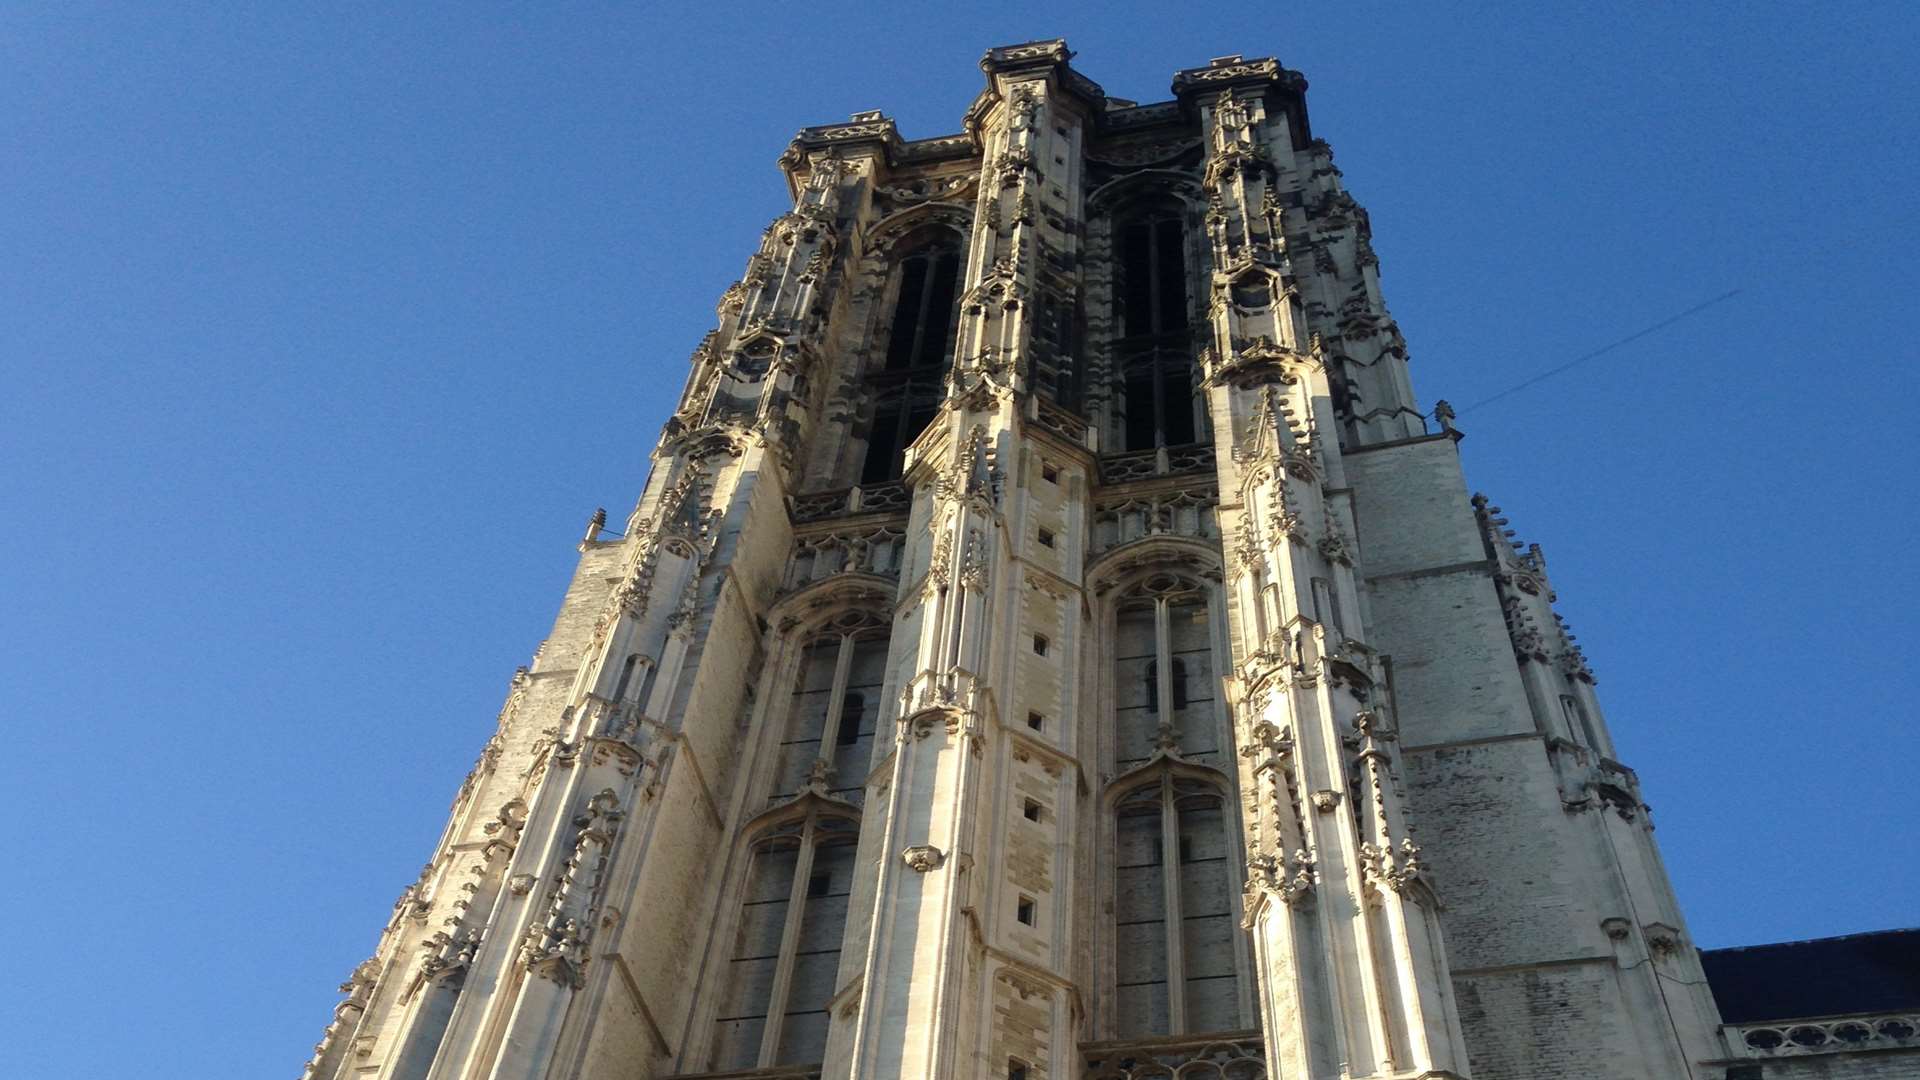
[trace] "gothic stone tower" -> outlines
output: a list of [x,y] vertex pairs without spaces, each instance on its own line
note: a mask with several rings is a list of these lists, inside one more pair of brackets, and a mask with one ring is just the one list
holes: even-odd
[[1367,220],[1308,124],[1303,77],[1271,60],[1224,59],[1175,75],[1174,100],[1146,106],[1107,97],[1054,41],[991,49],[962,134],[907,142],[880,112],[802,131],[781,160],[795,199],[725,294],[621,536],[596,515],[553,633],[514,679],[495,734],[459,792],[442,841],[359,970],[305,1075],[316,1080],[601,1080],[720,1075],[771,1078],[1373,1078],[1696,1078],[1730,1055],[1630,770],[1617,761],[1585,661],[1557,617],[1541,551],[1514,545],[1497,508],[1467,494],[1445,405],[1431,431],[1409,385],[1406,347],[1384,304]]

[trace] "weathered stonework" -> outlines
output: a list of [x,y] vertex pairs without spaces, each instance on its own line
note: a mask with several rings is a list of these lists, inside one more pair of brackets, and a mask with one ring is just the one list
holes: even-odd
[[1228,57],[1176,75],[1173,101],[1143,106],[1106,97],[1055,40],[991,49],[962,134],[907,142],[879,112],[802,131],[781,159],[794,199],[722,298],[623,533],[595,515],[553,633],[519,673],[431,859],[352,978],[306,1073],[309,1080],[639,1080],[668,1076],[1129,1078],[1635,1078],[1913,1075],[1919,1050],[1897,1016],[1869,1026],[1723,1025],[1656,851],[1635,775],[1615,757],[1586,660],[1555,613],[1543,554],[1511,543],[1499,510],[1465,489],[1449,409],[1415,404],[1402,337],[1384,306],[1368,220],[1307,123],[1304,78],[1273,61]]

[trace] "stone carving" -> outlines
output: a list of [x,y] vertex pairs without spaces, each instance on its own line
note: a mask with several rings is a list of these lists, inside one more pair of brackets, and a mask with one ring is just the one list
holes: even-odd
[[860,573],[895,579],[899,577],[905,550],[905,532],[889,524],[874,527],[845,529],[796,538],[783,581],[783,589],[794,590],[841,573]]
[[615,792],[607,788],[589,800],[584,811],[572,820],[575,831],[571,852],[553,879],[545,916],[529,926],[518,956],[529,972],[573,988],[584,985],[588,946],[595,920],[592,907],[616,829],[625,816]]
[[1348,566],[1352,565],[1354,560],[1344,536],[1336,524],[1329,523],[1327,535],[1323,537],[1318,546],[1321,554],[1329,563]]
[[1865,1015],[1837,1020],[1811,1020],[1794,1023],[1780,1023],[1746,1026],[1734,1030],[1737,1043],[1758,1056],[1779,1057],[1907,1048],[1920,1048],[1920,1012]]
[[1244,926],[1251,928],[1256,915],[1258,897],[1270,894],[1289,907],[1307,903],[1311,898],[1319,877],[1314,858],[1304,849],[1297,849],[1289,853],[1251,856],[1248,861]]
[[968,529],[966,547],[963,555],[960,579],[961,586],[975,592],[983,592],[988,584],[989,568],[983,538],[979,529]]
[[967,435],[956,457],[938,476],[935,483],[936,496],[943,501],[964,503],[991,514],[998,499],[998,476],[993,464],[985,426],[975,426]]
[[1197,491],[1192,487],[1183,487],[1175,490],[1134,494],[1117,498],[1109,497],[1095,503],[1093,510],[1092,551],[1097,554],[1129,542],[1151,536],[1173,535],[1212,540],[1218,539],[1217,494],[1211,491]]
[[1104,455],[1099,459],[1100,479],[1105,484],[1115,484],[1154,477],[1214,472],[1215,452],[1212,444],[1202,443],[1179,447],[1171,447]]
[[1402,839],[1398,847],[1363,843],[1357,849],[1364,878],[1369,888],[1376,891],[1384,889],[1397,893],[1403,892],[1412,884],[1424,879],[1425,870],[1420,858],[1421,848],[1410,839]]
[[903,850],[902,857],[906,865],[917,872],[925,873],[937,868],[943,863],[945,856],[938,848],[928,845],[914,845]]
[[1681,934],[1678,929],[1661,923],[1648,923],[1643,928],[1643,934],[1650,950],[1657,958],[1671,957],[1679,951],[1683,943]]
[[481,940],[481,931],[473,928],[463,928],[453,932],[439,931],[422,940],[419,946],[422,958],[416,979],[408,993],[416,992],[419,985],[426,981],[453,981],[461,977],[473,961]]
[[1204,1038],[1168,1038],[1089,1045],[1084,1051],[1085,1069],[1082,1080],[1164,1080],[1175,1077],[1185,1080],[1265,1080],[1268,1076],[1264,1047],[1257,1033],[1250,1037]]
[[944,177],[916,179],[901,185],[876,189],[876,197],[902,206],[960,198],[973,188],[977,180],[977,174],[969,172]]

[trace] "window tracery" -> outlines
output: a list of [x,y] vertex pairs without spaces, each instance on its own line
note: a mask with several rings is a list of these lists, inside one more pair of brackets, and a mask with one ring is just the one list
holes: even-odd
[[835,992],[855,863],[859,812],[884,682],[889,622],[885,615],[862,607],[845,609],[846,596],[822,596],[809,624],[789,626],[797,644],[788,676],[790,689],[772,729],[777,735],[770,775],[765,781],[768,809],[746,827],[736,915],[714,1017],[709,1068],[725,1071],[814,1064],[823,1060],[829,1020],[828,1005]]
[[1219,706],[1217,658],[1225,647],[1214,601],[1218,591],[1203,569],[1184,559],[1185,549],[1150,540],[1116,568],[1120,576],[1108,599],[1112,784],[1107,799],[1107,876],[1112,915],[1105,952],[1112,992],[1105,1020],[1112,1038],[1126,1039],[1239,1030],[1250,1018],[1249,948],[1235,912],[1240,886],[1238,805],[1228,767],[1226,724]]
[[1115,335],[1112,356],[1122,449],[1133,450],[1189,445],[1201,439],[1204,421],[1194,382],[1194,359],[1190,328],[1190,280],[1185,212],[1176,201],[1148,201],[1115,214],[1112,227]]
[[1239,925],[1234,909],[1239,890],[1224,786],[1203,776],[1207,770],[1160,769],[1121,794],[1114,802],[1114,1033],[1120,1039],[1239,1029],[1243,1026]]
[[884,619],[862,612],[851,612],[827,624],[801,648],[784,725],[770,798],[777,801],[797,796],[818,779],[825,793],[857,806],[861,800],[886,671],[889,626]]
[[1164,571],[1144,578],[1117,598],[1113,628],[1114,762],[1117,772],[1142,765],[1158,750],[1172,751],[1189,760],[1218,764],[1221,744],[1216,699],[1213,622],[1208,591],[1190,577]]
[[725,989],[716,1012],[711,1067],[723,1071],[819,1062],[823,1059],[829,1018],[827,1008],[835,988],[854,868],[858,823],[854,818],[822,810],[824,799],[800,816],[766,828],[752,841],[740,912],[728,957]]
[[890,279],[888,317],[882,325],[886,349],[866,382],[873,410],[860,477],[862,483],[882,483],[901,476],[905,449],[932,420],[944,393],[944,382],[953,351],[963,256],[959,238],[944,229],[927,229],[904,240]]

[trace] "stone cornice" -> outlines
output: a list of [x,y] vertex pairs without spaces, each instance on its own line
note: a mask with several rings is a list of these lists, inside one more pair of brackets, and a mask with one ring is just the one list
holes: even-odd
[[1189,119],[1178,100],[1154,103],[1111,107],[1097,114],[1097,125],[1101,134],[1127,133],[1159,126],[1185,126]]
[[1242,87],[1275,88],[1296,97],[1303,96],[1307,88],[1307,80],[1300,72],[1284,68],[1273,56],[1247,61],[1236,55],[1216,59],[1204,67],[1185,69],[1176,73],[1171,87],[1175,95],[1184,101],[1194,95]]
[[1043,71],[1057,77],[1062,88],[1081,98],[1098,111],[1106,100],[1105,91],[1096,83],[1073,70],[1069,62],[1073,54],[1062,38],[989,48],[979,64],[992,85],[995,76]]

